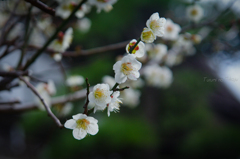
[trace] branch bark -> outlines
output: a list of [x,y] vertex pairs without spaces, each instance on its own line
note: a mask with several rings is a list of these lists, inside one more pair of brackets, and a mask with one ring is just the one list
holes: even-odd
[[52,8],[47,6],[47,5],[38,0],[25,0],[25,1],[38,8],[44,12],[45,12],[53,16],[55,16],[55,9]]

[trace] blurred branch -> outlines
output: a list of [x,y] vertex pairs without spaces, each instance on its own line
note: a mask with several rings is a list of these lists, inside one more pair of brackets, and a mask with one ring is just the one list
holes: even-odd
[[44,50],[45,52],[45,50],[49,45],[54,40],[57,35],[70,20],[72,18],[82,5],[82,4],[86,2],[88,0],[84,0],[80,2],[74,9],[67,19],[63,21],[61,25],[57,28],[55,32],[48,40],[41,49],[40,49],[33,55],[31,59],[28,60],[23,68],[23,70],[25,70],[37,59],[39,55],[41,55]]
[[[83,99],[86,97],[86,90],[84,89],[79,91],[78,91],[72,94],[66,95],[55,97],[51,99],[51,105],[56,106],[54,105],[59,105],[64,104],[68,102],[71,102]],[[32,103],[28,104],[25,104],[9,106],[10,105],[1,106],[0,108],[0,112],[20,112],[27,111],[35,109],[36,109],[39,107],[35,104],[37,103]],[[88,88],[91,90],[92,88],[93,87]]]
[[87,114],[88,112],[88,107],[89,101],[88,96],[90,91],[89,90],[90,85],[87,77],[86,79],[87,91],[86,96],[87,100],[86,98],[86,102],[83,108],[84,108],[84,113],[82,114]]
[[231,2],[226,9],[221,12],[220,12],[214,17],[208,20],[198,24],[193,23],[190,25],[184,26],[186,27],[182,27],[182,29],[180,33],[183,33],[187,31],[187,30],[199,28],[205,26],[213,25],[215,26],[214,22],[215,24],[216,22],[219,18],[220,17],[229,11],[234,3],[235,3],[236,0],[235,0]]
[[0,71],[0,76],[5,77],[17,77],[21,76],[28,75],[29,72],[27,71],[22,71],[10,72],[6,72]]
[[0,105],[6,105],[19,104],[21,102],[18,100],[13,100],[15,101],[2,102],[0,102]]
[[78,56],[85,56],[97,53],[100,53],[114,50],[126,47],[126,46],[129,42],[131,40],[127,40],[129,41],[126,41],[114,44],[104,46],[91,49],[87,50],[73,51],[67,51],[63,53],[63,56],[73,57]]
[[126,86],[126,87],[119,89],[117,88],[112,90],[115,92],[116,91],[124,91],[125,89],[129,89],[131,87]]
[[45,4],[38,0],[24,0],[27,2],[38,8],[44,12],[45,12],[53,16],[55,16],[55,10],[54,9],[49,7]]
[[49,107],[44,100],[36,90],[33,85],[30,84],[32,83],[30,83],[22,77],[20,75],[19,79],[23,81],[32,91],[40,100],[44,106],[48,114],[55,122],[58,126],[58,127],[62,128],[63,126],[58,118],[54,115]]

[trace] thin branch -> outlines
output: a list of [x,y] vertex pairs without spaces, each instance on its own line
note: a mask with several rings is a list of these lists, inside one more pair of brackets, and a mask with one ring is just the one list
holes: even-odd
[[126,87],[119,89],[115,88],[117,89],[113,89],[114,93],[116,91],[124,91],[125,89],[129,89],[131,87],[126,86]]
[[[55,97],[51,99],[51,105],[53,106],[68,103],[66,102],[71,102],[80,100],[85,98],[86,97],[86,93],[84,88],[83,90],[78,91],[72,94],[66,95]],[[27,103],[29,104],[14,105],[10,107],[8,106],[10,105],[2,106],[0,108],[0,112],[22,112],[29,111],[35,109],[36,109],[39,107],[35,104],[37,103]],[[91,90],[92,88],[93,87],[88,88]]]
[[24,0],[27,2],[38,8],[43,11],[53,16],[55,16],[55,10],[53,8],[49,7],[45,4],[38,0]]
[[61,25],[57,28],[55,32],[48,40],[41,49],[40,49],[33,55],[31,59],[28,60],[23,68],[23,70],[25,70],[36,60],[49,45],[54,40],[57,35],[70,20],[72,18],[82,5],[82,4],[86,2],[88,0],[84,0],[82,1],[78,4],[66,20],[63,21]]
[[8,105],[19,104],[21,102],[18,100],[14,100],[14,101],[0,102],[0,105]]
[[62,128],[63,126],[58,118],[54,115],[49,107],[44,100],[37,91],[31,83],[30,83],[22,77],[20,75],[19,79],[23,81],[32,91],[40,100],[44,106],[48,114],[54,121],[58,126],[58,127]]
[[86,98],[86,102],[83,108],[84,108],[84,113],[82,114],[88,114],[88,110],[89,98],[88,97],[90,92],[89,89],[90,85],[87,77],[86,79],[87,91],[86,96],[87,100]]
[[30,73],[27,71],[20,71],[10,72],[6,72],[0,71],[0,76],[5,77],[16,77],[28,75]]
[[130,42],[128,41],[130,40],[114,44],[108,45],[101,47],[99,47],[87,50],[73,51],[68,51],[63,53],[62,55],[65,56],[72,56],[70,57],[79,56],[85,56],[94,54],[99,53],[110,51],[126,47],[126,45]]

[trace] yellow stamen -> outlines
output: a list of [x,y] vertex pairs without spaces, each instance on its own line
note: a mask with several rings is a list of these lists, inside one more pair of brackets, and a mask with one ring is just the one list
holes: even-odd
[[79,119],[75,122],[77,123],[77,128],[81,128],[85,130],[86,130],[88,126],[90,123],[88,120],[84,119]]
[[101,98],[104,94],[102,89],[97,88],[95,92],[94,93],[94,97],[97,98]]

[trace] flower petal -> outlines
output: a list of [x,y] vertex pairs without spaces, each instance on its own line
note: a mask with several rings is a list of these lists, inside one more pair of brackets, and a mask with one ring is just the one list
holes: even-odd
[[87,131],[82,129],[75,128],[73,131],[73,135],[75,139],[81,140],[82,139],[87,135]]
[[77,124],[76,125],[76,120],[72,119],[68,120],[67,120],[64,125],[65,128],[72,129],[76,128]]

